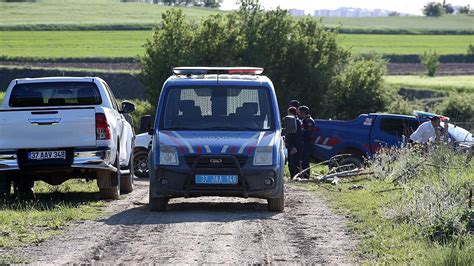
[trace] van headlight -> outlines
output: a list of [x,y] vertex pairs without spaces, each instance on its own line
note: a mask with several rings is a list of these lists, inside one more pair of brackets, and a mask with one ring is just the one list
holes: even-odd
[[255,153],[253,163],[253,165],[259,166],[266,165],[272,165],[273,157],[273,149],[274,148],[265,146],[266,147],[257,147]]
[[179,161],[178,154],[176,147],[172,146],[170,146],[160,145],[160,162],[159,160],[160,165],[179,165]]

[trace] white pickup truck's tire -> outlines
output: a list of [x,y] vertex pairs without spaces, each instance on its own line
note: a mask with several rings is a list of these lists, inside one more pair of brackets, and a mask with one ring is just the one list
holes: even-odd
[[130,157],[130,160],[128,165],[126,169],[124,170],[129,170],[130,172],[129,174],[121,175],[120,186],[120,192],[123,193],[130,193],[133,191],[134,185],[133,187],[134,179],[134,163],[133,152]]
[[101,199],[112,199],[114,200],[119,199],[120,193],[118,185],[117,187],[104,188],[100,188],[99,191]]
[[115,200],[120,198],[120,183],[121,179],[119,158],[119,156],[117,152],[115,166],[117,167],[117,171],[115,172],[107,172],[104,174],[111,175],[104,178],[108,179],[113,184],[112,179],[116,179],[118,184],[116,186],[108,187],[99,187],[99,192],[101,199],[111,199]]
[[149,176],[148,163],[148,151],[146,150],[140,150],[136,152],[134,152],[134,173],[137,177],[142,178],[148,178]]

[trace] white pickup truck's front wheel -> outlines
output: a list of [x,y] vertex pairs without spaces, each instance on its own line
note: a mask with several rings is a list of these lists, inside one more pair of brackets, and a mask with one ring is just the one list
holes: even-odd
[[121,175],[120,186],[120,192],[123,193],[130,193],[133,191],[134,185],[133,187],[134,179],[134,157],[133,152],[130,157],[130,160],[128,165],[126,169],[124,169],[129,171],[129,173]]

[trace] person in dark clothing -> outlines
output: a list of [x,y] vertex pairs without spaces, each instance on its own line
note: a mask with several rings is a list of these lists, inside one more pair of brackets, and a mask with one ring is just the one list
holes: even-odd
[[296,108],[296,116],[299,120],[299,112],[300,102],[297,100],[291,100],[288,105],[290,109],[290,107],[292,107]]
[[297,117],[297,109],[294,107],[290,107],[288,110],[288,117],[293,117],[293,119],[285,119],[288,121],[292,121],[294,124],[295,130],[287,132],[285,139],[285,145],[288,151],[288,166],[290,174],[290,179],[293,179],[296,174],[298,174],[301,168],[300,164],[301,160],[300,157],[303,147],[303,138],[301,124],[300,120]]
[[303,178],[310,178],[310,169],[309,171],[310,164],[309,162],[313,144],[312,142],[313,138],[313,131],[315,123],[310,114],[310,109],[306,106],[300,106],[299,109],[300,117],[302,120],[302,126],[303,144],[303,148],[301,156],[301,166],[302,170],[307,169],[303,174]]

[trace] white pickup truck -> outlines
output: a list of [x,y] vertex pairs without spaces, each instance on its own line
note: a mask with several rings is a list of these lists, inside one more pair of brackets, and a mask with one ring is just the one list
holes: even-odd
[[127,193],[133,191],[133,155],[135,134],[132,127],[127,120],[127,113],[135,111],[135,106],[129,102],[118,104],[111,90],[104,80],[94,77],[48,77],[50,78],[16,79],[10,83],[0,109],[0,196],[8,196],[11,192],[11,186],[13,182],[15,192],[31,193],[35,180],[42,180],[55,186],[73,178],[96,179],[102,198],[117,199],[121,193]]

